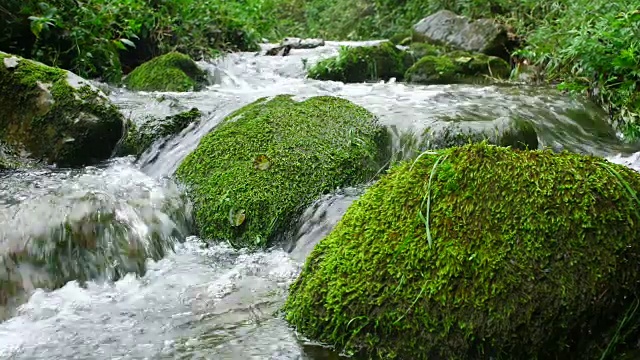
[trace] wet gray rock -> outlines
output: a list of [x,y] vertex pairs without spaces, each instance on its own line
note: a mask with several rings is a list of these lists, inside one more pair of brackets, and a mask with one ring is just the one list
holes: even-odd
[[447,10],[442,10],[431,15],[421,20],[413,26],[413,40],[416,42],[425,42],[446,45],[462,50],[485,53],[485,54],[497,56],[503,56],[506,51],[506,45],[508,41],[508,31],[504,26],[491,19],[479,19],[475,21]]
[[266,50],[265,55],[270,56],[287,56],[292,49],[311,49],[325,45],[325,41],[322,39],[317,39],[313,38],[305,39],[290,37],[283,39],[280,44],[272,47]]

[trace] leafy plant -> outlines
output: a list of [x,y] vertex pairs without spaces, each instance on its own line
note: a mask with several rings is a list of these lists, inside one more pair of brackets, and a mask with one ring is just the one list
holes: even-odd
[[215,56],[225,51],[257,49],[257,42],[261,35],[269,32],[274,19],[269,15],[276,7],[276,0],[248,0],[238,1],[208,0],[47,0],[11,0],[0,6],[0,24],[9,30],[0,35],[0,50],[31,58],[50,65],[67,69],[85,77],[99,78],[112,82],[118,82],[124,72],[128,72],[138,65],[158,55],[178,50],[197,59]]

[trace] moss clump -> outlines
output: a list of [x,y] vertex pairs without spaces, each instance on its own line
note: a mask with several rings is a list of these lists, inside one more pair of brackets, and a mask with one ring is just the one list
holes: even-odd
[[412,35],[412,30],[408,29],[397,33],[389,37],[389,42],[390,42],[395,45],[405,45],[404,42],[407,38],[411,39]]
[[188,156],[178,168],[177,177],[190,187],[194,203],[196,224],[201,235],[207,239],[231,241],[234,245],[251,247],[268,245],[289,226],[295,215],[320,195],[340,187],[352,185],[368,180],[378,171],[384,153],[379,150],[387,145],[388,135],[385,129],[377,124],[376,118],[363,108],[343,99],[331,97],[314,97],[302,102],[293,101],[289,95],[281,95],[269,100],[263,98],[231,114],[213,131],[203,138],[195,151]]
[[25,149],[34,159],[39,159],[62,166],[73,166],[84,165],[108,158],[122,135],[124,121],[122,115],[103,93],[72,73],[0,52],[0,140],[18,152]]
[[390,42],[384,42],[376,46],[344,47],[340,49],[338,56],[320,61],[307,72],[310,79],[340,81],[347,83],[354,83],[368,81],[388,80],[394,77],[401,80],[407,67],[405,60],[405,53],[396,47]]
[[599,355],[582,349],[598,338],[599,330],[612,327],[633,301],[640,275],[635,265],[640,261],[640,218],[639,207],[640,173],[599,158],[547,151],[520,151],[480,143],[425,154],[412,163],[402,163],[395,167],[351,206],[333,232],[318,244],[307,260],[302,272],[290,289],[290,295],[284,307],[287,320],[306,336],[347,350],[385,358],[412,359],[458,359],[481,358],[516,359],[585,359]]
[[132,71],[124,80],[125,85],[131,90],[142,91],[160,91],[183,92],[201,89],[206,83],[206,73],[198,67],[196,63],[188,56],[178,52],[172,52],[167,54],[157,57],[141,65]]
[[456,51],[441,55],[427,55],[423,57],[407,70],[404,76],[407,82],[422,84],[445,84],[468,83],[482,83],[487,82],[487,78],[496,78],[501,79],[508,78],[510,74],[510,67],[508,63],[500,58],[477,53],[472,53],[461,51]]
[[426,56],[437,56],[441,55],[446,52],[446,48],[443,46],[439,46],[431,44],[425,43],[412,43],[409,47],[409,51],[414,57],[414,58],[418,60]]
[[157,140],[175,135],[184,129],[192,123],[200,120],[202,114],[198,108],[192,108],[191,110],[174,115],[168,116],[163,119],[159,119],[152,117],[146,118],[139,127],[132,122],[128,122],[128,130],[123,142],[118,150],[118,155],[134,155],[139,156]]

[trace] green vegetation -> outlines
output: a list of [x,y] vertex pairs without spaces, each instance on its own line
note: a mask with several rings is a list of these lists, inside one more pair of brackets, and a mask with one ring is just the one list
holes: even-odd
[[431,44],[418,42],[415,42],[410,44],[408,49],[409,53],[413,56],[414,62],[415,62],[426,56],[439,56],[444,54],[449,50],[444,46],[439,46]]
[[637,319],[637,285],[640,275],[634,265],[640,261],[640,174],[624,166],[612,164],[600,158],[547,151],[519,151],[484,143],[424,153],[413,162],[404,162],[393,168],[353,204],[332,232],[315,247],[298,279],[293,283],[284,310],[287,320],[306,336],[349,352],[387,359],[456,359],[479,358],[512,359],[595,359],[611,354]]
[[333,97],[314,97],[298,103],[288,95],[280,95],[270,100],[263,98],[232,113],[200,142],[199,146],[182,162],[177,171],[177,178],[189,186],[194,203],[196,224],[202,237],[211,240],[227,240],[235,246],[250,247],[261,247],[269,245],[285,232],[296,215],[319,196],[340,187],[354,185],[370,180],[381,167],[388,141],[387,132],[367,110],[346,100]]
[[185,112],[159,119],[152,117],[145,118],[140,126],[138,126],[129,120],[128,125],[127,134],[118,150],[118,155],[132,155],[139,156],[153,144],[157,140],[175,135],[184,129],[192,123],[200,120],[202,114],[197,108],[193,108]]
[[372,0],[339,1],[335,0],[282,0],[288,5],[283,5],[279,14],[284,20],[279,22],[278,31],[294,36],[310,36],[331,39],[348,39],[357,40],[379,38],[392,38],[399,43],[417,21],[439,10],[446,9],[474,18],[487,17],[496,18],[510,27],[520,39],[521,45],[515,53],[520,62],[526,60],[543,68],[547,80],[575,93],[587,93],[609,110],[612,117],[619,122],[624,131],[632,137],[640,138],[640,98],[637,87],[640,82],[640,29],[637,25],[640,19],[637,0],[608,1],[604,0],[544,0],[491,0],[487,1],[475,0],[456,1],[440,0],[425,1],[417,0]]
[[428,84],[484,83],[493,79],[499,79],[508,78],[511,71],[510,65],[502,59],[478,53],[472,53],[464,51],[452,51],[446,47],[420,43],[412,43],[408,51],[399,50],[392,42],[384,42],[374,46],[342,47],[337,56],[320,61],[308,71],[309,78],[321,80],[330,80],[351,83],[368,81],[387,80],[393,77],[413,83]]
[[0,26],[7,30],[0,34],[0,49],[73,71],[83,77],[96,77],[115,82],[138,65],[156,56],[177,50],[197,60],[203,57],[214,56],[221,51],[256,49],[257,42],[262,36],[275,41],[283,36],[320,37],[328,39],[359,39],[393,38],[394,42],[401,43],[410,32],[411,26],[421,19],[441,9],[447,9],[473,18],[492,17],[508,25],[521,40],[521,45],[513,54],[521,61],[527,60],[544,68],[547,80],[575,93],[587,93],[607,108],[628,135],[639,137],[640,98],[637,87],[640,79],[640,28],[636,25],[640,19],[637,0],[608,1],[604,0],[512,0],[466,1],[376,0],[246,0],[234,1],[212,0],[88,0],[80,4],[75,0],[9,0],[0,5]]
[[260,36],[268,36],[273,30],[272,23],[276,21],[273,12],[276,7],[276,0],[245,0],[239,1],[205,0],[87,0],[80,2],[76,0],[7,0],[0,3],[0,28],[7,30],[0,33],[0,50],[37,60],[49,65],[67,69],[84,77],[98,77],[108,81],[118,82],[123,73],[156,56],[173,51],[179,51],[191,56],[197,60],[203,57],[214,56],[222,51],[257,49],[257,42]]
[[390,42],[384,42],[375,46],[347,47],[342,47],[339,52],[338,56],[326,59],[318,63],[309,70],[308,75],[311,79],[340,81],[348,83],[383,80],[388,80],[393,77],[401,79],[408,66],[406,58],[408,54],[400,50]]
[[122,136],[124,123],[122,115],[104,94],[73,74],[69,72],[0,52],[0,140],[17,152],[25,149],[32,158],[64,166],[76,166],[89,164],[108,158]]
[[166,91],[181,92],[197,90],[207,83],[205,71],[201,70],[193,60],[189,56],[176,52],[172,52],[167,54],[157,57],[141,65],[135,69],[125,78],[124,83],[130,90],[157,91]]

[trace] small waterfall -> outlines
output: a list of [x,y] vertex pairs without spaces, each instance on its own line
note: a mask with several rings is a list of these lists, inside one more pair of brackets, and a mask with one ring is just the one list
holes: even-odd
[[117,159],[103,167],[91,167],[80,170],[43,170],[36,172],[14,172],[0,181],[0,223],[6,224],[0,228],[0,281],[13,285],[1,287],[15,292],[0,295],[0,300],[9,301],[11,297],[42,287],[56,288],[71,280],[83,281],[94,279],[116,280],[127,273],[144,274],[147,259],[159,260],[172,250],[175,242],[183,240],[190,232],[190,205],[181,189],[169,179],[153,179],[131,166],[129,159]]

